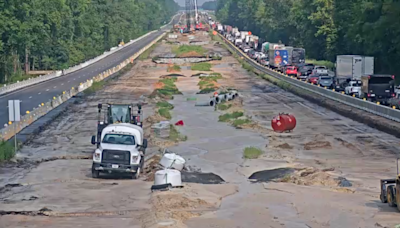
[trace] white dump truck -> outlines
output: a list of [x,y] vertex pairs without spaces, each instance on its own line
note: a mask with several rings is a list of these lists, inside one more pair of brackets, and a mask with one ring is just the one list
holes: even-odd
[[103,120],[101,112],[103,106],[99,103],[99,115],[97,141],[96,136],[92,136],[91,143],[98,146],[93,154],[92,173],[92,178],[99,178],[101,173],[129,174],[132,179],[137,179],[143,169],[145,151],[147,147],[147,141],[144,137],[141,121],[141,106],[138,106],[138,115],[132,115],[132,105],[108,105]]

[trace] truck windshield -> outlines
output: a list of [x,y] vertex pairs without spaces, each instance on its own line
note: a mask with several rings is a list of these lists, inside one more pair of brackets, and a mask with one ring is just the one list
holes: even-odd
[[369,81],[370,84],[389,84],[390,82],[390,81],[394,80],[390,77],[371,77]]
[[111,115],[112,123],[117,122],[129,122],[130,117],[129,108],[128,106],[117,105],[113,105],[111,108]]
[[135,140],[134,136],[130,135],[116,134],[106,134],[104,137],[102,142],[105,143],[114,144],[131,145],[135,145]]
[[353,86],[361,86],[362,84],[362,83],[358,81],[356,82],[352,82],[350,83],[352,87]]

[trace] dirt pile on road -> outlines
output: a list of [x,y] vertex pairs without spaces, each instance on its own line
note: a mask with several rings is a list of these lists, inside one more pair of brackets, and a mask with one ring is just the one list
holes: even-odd
[[179,57],[181,58],[186,57],[203,57],[204,55],[197,53],[199,52],[194,51],[190,51],[190,52],[183,53],[178,56]]
[[[293,183],[298,185],[313,186],[322,186],[334,188],[347,187],[351,187],[351,184],[346,178],[340,177],[335,178],[324,170],[319,170],[311,167],[309,168],[300,169],[295,172],[280,179],[280,183],[281,182]],[[344,192],[346,191],[341,191]]]
[[174,228],[183,228],[188,227],[184,224],[186,220],[191,218],[200,216],[203,210],[215,209],[213,205],[201,199],[188,197],[184,194],[170,191],[171,192],[158,192],[154,193],[150,201],[152,207],[149,213],[146,214],[141,217],[142,223],[142,228],[153,228],[157,227]]
[[271,135],[269,138],[269,142],[267,146],[268,147],[272,149],[276,149],[289,150],[293,149],[293,146],[292,146],[283,140],[279,138],[279,137],[275,135]]
[[323,149],[332,149],[331,143],[328,141],[312,141],[314,142],[309,142],[304,145],[304,149],[306,150]]
[[323,149],[332,149],[332,147],[331,143],[324,138],[324,136],[320,135],[315,135],[313,139],[310,141],[304,144],[304,149],[306,150]]
[[161,159],[161,155],[154,155],[148,160],[146,162],[144,170],[145,177],[145,181],[154,181],[155,174],[159,169],[160,171],[160,167],[159,163]]

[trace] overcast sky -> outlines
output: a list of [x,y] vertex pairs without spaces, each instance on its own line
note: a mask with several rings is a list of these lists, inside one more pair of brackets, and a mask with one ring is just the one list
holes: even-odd
[[[184,6],[185,6],[185,0],[175,0],[179,5]],[[200,7],[204,2],[208,1],[212,1],[210,0],[197,0],[197,2],[199,5]]]

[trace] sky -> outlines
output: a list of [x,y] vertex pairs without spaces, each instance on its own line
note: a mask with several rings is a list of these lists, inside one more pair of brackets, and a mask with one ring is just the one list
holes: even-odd
[[[185,6],[185,0],[175,0],[179,5],[184,6]],[[204,2],[208,1],[212,1],[210,0],[197,0],[198,5],[201,6]]]

